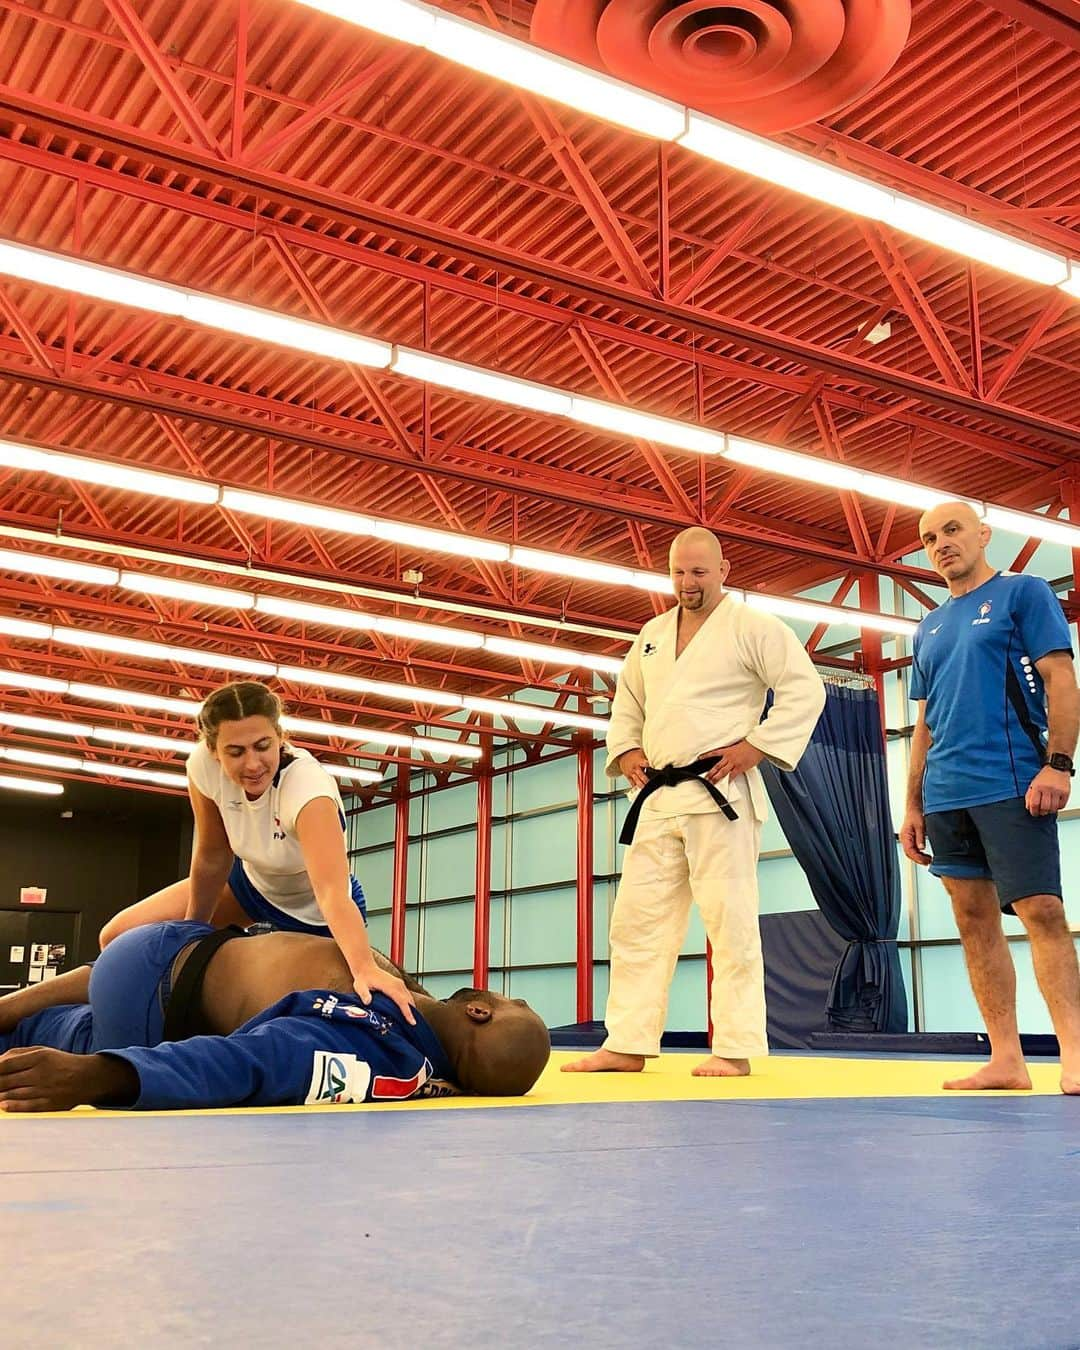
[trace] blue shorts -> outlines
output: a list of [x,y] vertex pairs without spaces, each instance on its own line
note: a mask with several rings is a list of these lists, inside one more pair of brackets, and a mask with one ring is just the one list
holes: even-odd
[[[235,858],[228,879],[228,884],[238,902],[248,916],[256,923],[266,923],[276,930],[313,934],[330,938],[331,934],[327,924],[315,925],[304,922],[284,911],[263,896],[252,883],[239,858]],[[361,883],[355,876],[350,876],[352,897],[366,925],[366,903]]]
[[107,946],[93,965],[90,978],[89,997],[93,1015],[92,1052],[134,1046],[151,1047],[163,1041],[165,1011],[168,1004],[171,970],[176,957],[185,946],[216,931],[211,925],[191,921],[171,921],[140,926],[123,933]]
[[1014,915],[1013,903],[1037,895],[1062,896],[1060,860],[1056,815],[1032,816],[1020,797],[988,804],[926,814],[925,827],[934,857],[928,870],[936,876],[992,880],[997,891],[1002,912]]
[[14,1048],[44,1046],[76,1054],[91,1054],[92,1036],[92,1014],[89,1005],[76,1005],[61,1005],[45,1009],[20,1021],[10,1033],[0,1033],[0,1054]]

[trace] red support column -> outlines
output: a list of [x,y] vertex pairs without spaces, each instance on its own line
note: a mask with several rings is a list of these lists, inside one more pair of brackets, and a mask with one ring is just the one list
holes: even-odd
[[404,765],[400,765],[398,770],[395,799],[395,821],[390,956],[391,960],[400,966],[404,963],[409,830],[410,788],[409,769]]
[[594,797],[593,766],[594,745],[588,735],[581,737],[577,754],[577,785],[578,791],[577,828],[577,1022],[593,1021],[593,846],[594,834],[593,801]]
[[[860,636],[864,672],[873,679],[878,696],[882,741],[886,740],[886,722],[885,689],[882,675],[883,665],[881,633],[872,629],[861,629]],[[868,612],[880,612],[880,602],[877,573],[861,575],[859,581],[859,607]]]
[[489,977],[492,819],[493,793],[493,780],[490,773],[482,771],[477,776],[477,826],[474,935],[473,987],[477,989],[487,989]]

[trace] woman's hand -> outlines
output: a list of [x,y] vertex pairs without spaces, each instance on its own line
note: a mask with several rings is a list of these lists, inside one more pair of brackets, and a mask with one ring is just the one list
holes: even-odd
[[365,1004],[370,1003],[373,992],[382,992],[394,1002],[410,1025],[415,1025],[414,1002],[413,998],[403,981],[393,974],[383,971],[372,961],[354,974],[354,990]]

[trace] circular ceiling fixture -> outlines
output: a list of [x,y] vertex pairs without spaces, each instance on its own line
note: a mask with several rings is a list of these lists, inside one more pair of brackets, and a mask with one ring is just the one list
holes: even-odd
[[716,117],[764,134],[792,129],[834,114],[872,89],[893,66],[906,44],[911,22],[911,0],[739,0],[725,5],[712,0],[536,0],[531,27],[531,39],[538,45]]

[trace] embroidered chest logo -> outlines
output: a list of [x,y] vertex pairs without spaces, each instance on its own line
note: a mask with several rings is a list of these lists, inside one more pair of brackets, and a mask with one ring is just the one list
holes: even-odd
[[647,656],[653,654],[657,651],[657,645],[648,642],[644,644],[643,651],[643,656]]
[[978,617],[972,621],[972,626],[976,626],[986,624],[990,622],[990,618],[992,606],[991,601],[985,601],[979,606],[978,613]]
[[274,840],[285,840],[286,835],[281,824],[280,818],[275,813],[274,818],[274,828],[272,836]]

